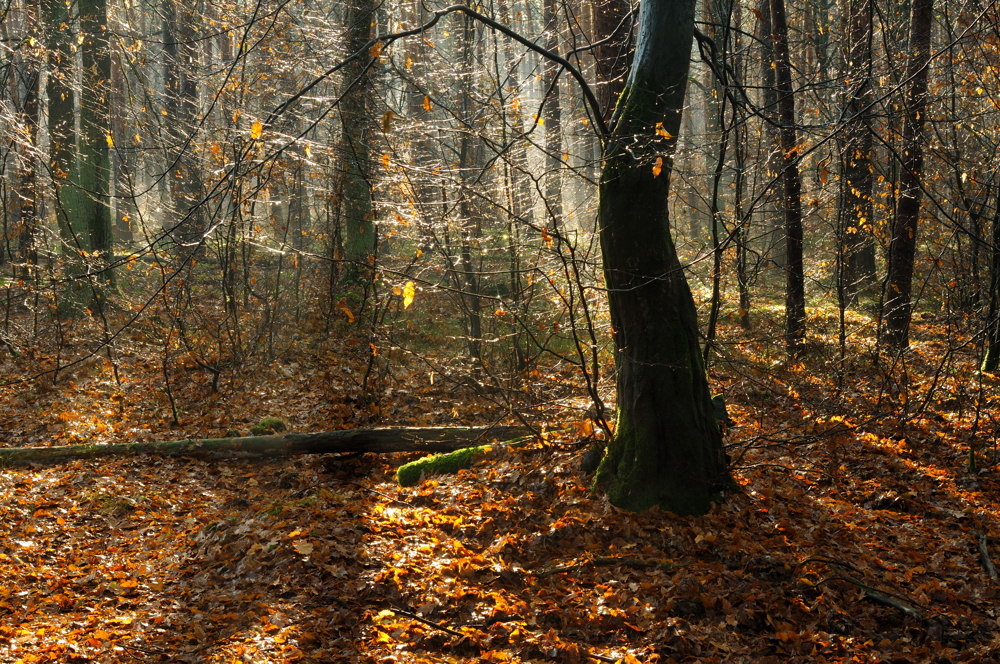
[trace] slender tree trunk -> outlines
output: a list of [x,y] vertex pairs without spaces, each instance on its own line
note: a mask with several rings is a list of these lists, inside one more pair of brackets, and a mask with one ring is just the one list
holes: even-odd
[[988,372],[995,372],[1000,365],[1000,184],[997,184],[996,203],[992,225],[992,234],[989,303],[986,323],[986,349],[982,365],[982,370]]
[[[757,15],[759,19],[758,26],[758,39],[762,49],[761,62],[761,110],[764,116],[763,129],[765,150],[767,150],[764,160],[766,181],[769,187],[782,170],[781,137],[778,128],[778,107],[776,79],[775,55],[770,0],[759,0]],[[768,192],[764,195],[763,210],[764,223],[769,227],[764,236],[766,244],[763,251],[767,265],[774,270],[783,274],[786,266],[786,250],[785,231],[781,213],[780,194]]]
[[871,289],[875,280],[875,249],[873,231],[873,169],[872,164],[873,138],[869,124],[873,85],[872,76],[872,40],[873,0],[852,0],[848,9],[847,26],[847,38],[844,48],[847,94],[847,99],[843,114],[846,124],[841,143],[841,159],[843,166],[841,185],[843,202],[838,229],[840,279],[843,286],[845,303],[849,306],[854,305],[859,294]]
[[[459,194],[459,240],[461,256],[461,276],[463,288],[463,301],[466,311],[466,332],[469,355],[476,363],[477,371],[482,360],[482,301],[480,294],[481,260],[474,256],[473,246],[479,246],[481,237],[480,209],[473,197],[472,190],[482,164],[480,141],[473,128],[478,127],[477,112],[473,105],[472,76],[464,76],[462,80],[463,92],[461,96],[462,118],[468,129],[462,133],[459,148],[459,167],[462,184]],[[466,71],[475,71],[481,64],[476,56],[476,26],[470,16],[462,15],[463,26],[461,37],[462,64]]]
[[614,333],[618,403],[617,425],[595,482],[606,488],[611,502],[626,509],[639,510],[657,505],[681,514],[704,513],[729,481],[700,351],[695,307],[669,232],[667,201],[672,157],[680,126],[693,32],[694,0],[646,0],[640,7],[637,47],[626,87],[615,114],[613,131],[607,142],[600,188],[599,220],[605,274]]
[[75,77],[74,56],[70,45],[75,32],[68,6],[60,0],[42,0],[42,25],[45,26],[48,58],[48,75],[46,80],[47,116],[49,143],[49,160],[56,200],[55,206],[62,237],[65,243],[65,253],[75,261],[84,245],[77,232],[79,228],[70,221],[77,219],[79,192],[73,180],[76,170],[75,88]]
[[912,0],[906,74],[907,86],[903,127],[900,183],[889,255],[889,269],[884,310],[885,329],[882,343],[893,350],[904,350],[909,344],[909,330],[912,307],[911,299],[918,223],[922,194],[921,187],[923,168],[923,128],[925,117],[933,7],[933,0]]
[[[553,62],[546,59],[543,63],[543,94],[547,94],[542,115],[544,119],[546,163],[545,196],[548,213],[554,227],[558,229],[562,223],[563,209],[562,191],[563,159],[564,147],[562,133],[562,102],[558,77],[559,67]],[[544,43],[546,48],[553,52],[558,52],[561,21],[557,13],[557,0],[543,0]]]
[[85,217],[92,252],[99,252],[100,259],[96,267],[102,271],[101,281],[112,281],[112,275],[108,266],[113,256],[110,196],[111,169],[110,164],[110,151],[113,141],[110,118],[111,62],[106,0],[80,0],[80,27],[82,38],[82,90],[80,110],[79,181],[89,200]]
[[165,92],[170,142],[168,153],[170,160],[168,175],[172,201],[177,213],[167,221],[167,227],[173,229],[172,235],[177,242],[184,244],[197,243],[205,231],[205,214],[199,205],[203,195],[203,178],[199,157],[195,150],[198,127],[198,93],[196,73],[200,43],[197,39],[195,27],[198,17],[195,12],[196,0],[165,0],[163,7],[164,17]]
[[[343,205],[344,253],[348,266],[344,273],[345,281],[367,289],[373,278],[377,241],[371,180],[371,143],[373,132],[369,116],[372,84],[366,71],[367,54],[363,54],[345,67],[344,85],[348,87],[340,106],[341,128],[341,157],[343,161],[342,186]],[[362,50],[371,37],[375,13],[374,0],[351,0],[346,10],[347,42],[348,55]]]
[[[23,147],[18,164],[17,195],[19,206],[16,239],[9,245],[15,245],[21,260],[32,265],[37,262],[35,237],[38,226],[38,217],[41,207],[41,194],[37,174],[38,161],[36,151],[40,114],[40,63],[32,48],[22,59],[19,69],[20,87],[23,91],[19,114],[24,131]],[[25,21],[30,30],[35,31],[38,25],[37,3],[30,2],[25,5],[26,14]]]
[[791,356],[799,352],[805,340],[806,328],[803,258],[803,235],[801,201],[801,180],[798,168],[798,153],[794,96],[791,80],[791,68],[789,59],[788,34],[784,0],[770,0],[770,4],[775,62],[775,73],[782,159],[782,202],[786,243],[785,334],[786,348]]

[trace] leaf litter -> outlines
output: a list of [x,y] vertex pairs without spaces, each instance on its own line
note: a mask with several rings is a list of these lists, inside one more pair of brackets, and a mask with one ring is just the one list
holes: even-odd
[[[937,355],[918,346],[910,371],[907,417],[899,417],[900,393],[886,395],[884,375],[856,367],[847,387],[833,385],[825,356],[777,365],[752,343],[713,369],[713,381],[725,389],[733,423],[727,434],[739,489],[704,517],[682,519],[657,510],[631,515],[608,506],[578,466],[586,446],[578,413],[547,411],[552,434],[521,447],[502,449],[468,469],[402,489],[393,481],[395,468],[415,455],[305,458],[230,462],[136,458],[0,471],[0,661],[7,662],[920,662],[988,662],[998,650],[997,593],[985,563],[999,549],[997,469],[988,413],[974,423],[961,367],[931,386]],[[200,436],[247,428],[263,415],[282,415],[295,431],[389,424],[476,423],[491,407],[425,381],[376,411],[351,396],[351,371],[338,347],[278,360],[218,395],[196,380],[178,381],[178,400],[186,405],[181,424],[172,426],[158,395],[161,373],[138,356],[121,358],[124,383],[117,387],[99,362],[52,386],[6,387],[0,395],[7,444],[59,444]],[[983,389],[993,395],[997,381],[986,375]]]

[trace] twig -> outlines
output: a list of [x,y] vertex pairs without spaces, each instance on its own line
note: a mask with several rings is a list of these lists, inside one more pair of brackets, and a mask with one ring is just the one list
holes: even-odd
[[[909,599],[897,594],[875,588],[850,575],[828,577],[814,585],[818,586],[833,580],[843,580],[861,589],[866,597],[871,600],[900,610],[909,615],[919,618],[923,618],[923,611],[915,605],[916,603]],[[818,557],[804,560],[802,565],[812,562],[818,562],[857,573],[861,573],[859,569],[847,563],[827,558]]]
[[462,638],[466,637],[467,635],[435,622],[431,621],[420,616],[415,613],[409,611],[398,607],[390,607],[390,610],[397,614],[410,618],[440,631]]
[[982,532],[977,532],[977,541],[980,558],[990,580],[995,581],[999,580],[997,570],[989,554],[987,544],[988,544],[986,535]]
[[669,570],[684,566],[682,563],[675,563],[670,561],[625,557],[597,557],[592,559],[568,565],[545,569],[534,572],[533,575],[539,578],[555,574],[576,571],[589,563],[596,566],[619,565],[641,569],[653,567]]

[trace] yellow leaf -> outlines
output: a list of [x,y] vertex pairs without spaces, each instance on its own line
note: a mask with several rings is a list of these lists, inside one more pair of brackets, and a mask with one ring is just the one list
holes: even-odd
[[654,178],[659,176],[662,171],[663,163],[663,157],[657,157],[653,166],[652,171]]
[[423,107],[425,111],[431,111],[432,109],[432,105],[431,101],[429,97],[425,95],[424,98],[423,103]]
[[408,56],[407,57],[405,64],[405,68],[406,70],[410,70],[412,66],[413,62],[412,58]]
[[232,118],[233,123],[234,123],[238,122],[241,116],[241,111],[240,109],[236,109],[233,113]]
[[655,126],[655,132],[657,135],[669,140],[674,137],[663,128],[663,122],[657,122]]
[[263,128],[262,124],[258,121],[254,121],[251,128],[251,139],[256,140],[262,136]]
[[112,136],[110,132],[107,132],[105,137],[106,143],[109,149],[113,149],[114,147],[114,141]]
[[391,165],[391,158],[388,153],[384,153],[381,157],[381,162],[384,169],[389,170]]
[[404,309],[408,308],[413,302],[415,293],[415,285],[413,281],[407,281],[403,288],[403,305]]

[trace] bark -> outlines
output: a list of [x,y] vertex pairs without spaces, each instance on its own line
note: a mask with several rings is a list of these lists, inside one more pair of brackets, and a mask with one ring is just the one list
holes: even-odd
[[81,0],[80,5],[80,28],[83,41],[81,50],[82,82],[78,152],[78,182],[85,193],[87,204],[83,210],[90,252],[99,252],[100,259],[94,268],[101,270],[100,281],[111,281],[113,277],[107,264],[111,262],[112,242],[110,195],[111,168],[110,163],[111,136],[110,105],[111,56],[109,48],[106,0]]
[[847,37],[845,48],[847,97],[844,110],[846,124],[841,145],[843,207],[838,231],[840,274],[846,305],[851,306],[856,303],[858,295],[872,288],[875,278],[875,249],[873,232],[873,174],[872,165],[873,137],[870,126],[870,107],[873,99],[872,62],[872,38],[873,0],[851,0],[847,21]]
[[[760,96],[761,110],[764,117],[763,130],[767,152],[765,159],[765,173],[771,189],[782,166],[780,143],[780,136],[777,126],[778,120],[775,69],[772,65],[775,61],[775,54],[772,39],[773,35],[770,0],[760,0],[757,8],[758,24],[758,41],[762,48]],[[764,254],[767,264],[783,273],[786,266],[784,228],[781,221],[782,217],[778,194],[769,190],[763,198],[763,211],[764,223],[769,227],[766,232]]]
[[609,121],[615,105],[624,87],[630,64],[629,55],[632,38],[632,21],[626,20],[632,8],[627,0],[595,0],[593,4],[595,40],[601,44],[595,48],[596,80],[596,90],[601,107],[605,112],[604,118]]
[[921,185],[923,169],[923,132],[927,94],[933,0],[914,0],[911,7],[910,30],[907,53],[906,79],[909,83],[906,93],[899,194],[895,212],[895,219],[889,251],[888,290],[884,307],[885,333],[882,343],[894,350],[904,350],[909,344],[909,328],[912,309],[911,295],[918,221],[922,195]]
[[56,211],[62,237],[67,244],[66,251],[72,255],[83,246],[76,238],[76,229],[69,221],[77,216],[78,189],[72,179],[76,170],[75,87],[74,57],[70,44],[74,33],[67,5],[59,0],[41,0],[42,23],[46,31],[46,48],[48,59],[48,75],[46,79],[46,95],[48,100],[47,127],[49,138],[49,160],[56,200]]
[[[14,238],[8,238],[7,251],[11,258],[15,250],[22,261],[34,265],[37,261],[37,249],[35,245],[35,238],[38,227],[38,214],[41,207],[41,194],[37,176],[38,164],[36,151],[39,123],[39,98],[41,74],[39,61],[33,52],[21,57],[18,69],[20,82],[23,92],[18,115],[24,130],[21,155],[18,161],[17,194],[19,206],[18,221]],[[25,6],[27,27],[34,32],[37,28],[37,4],[29,3]]]
[[782,156],[782,204],[786,244],[785,268],[786,274],[785,301],[785,337],[786,347],[790,356],[798,353],[805,341],[806,328],[803,257],[803,235],[801,201],[801,180],[798,168],[797,137],[794,98],[789,57],[788,32],[784,0],[771,0],[770,5],[775,65],[775,86],[777,94],[777,107],[780,126],[780,144]]
[[613,119],[613,131],[606,144],[600,190],[599,219],[604,268],[614,333],[618,411],[617,426],[595,481],[607,490],[611,503],[630,510],[641,510],[657,505],[679,514],[704,514],[728,482],[720,430],[716,423],[700,351],[694,302],[677,257],[669,230],[667,209],[671,160],[680,126],[693,32],[694,0],[648,0],[640,6],[637,46],[629,78]]
[[1000,185],[997,185],[996,206],[992,223],[990,282],[989,301],[985,332],[986,338],[986,348],[982,365],[982,370],[988,372],[995,372],[1000,365]]
[[168,166],[170,191],[177,214],[167,225],[173,229],[172,236],[181,244],[197,243],[206,230],[206,216],[200,206],[203,195],[203,177],[200,163],[193,141],[198,125],[198,88],[195,68],[198,62],[198,48],[200,44],[195,31],[197,18],[193,0],[165,0],[163,7],[164,19],[164,49],[165,61],[164,82],[169,135],[171,143],[168,152],[171,162]]
[[[367,69],[368,55],[364,54],[346,66],[344,83],[348,88],[340,105],[341,131],[341,158],[343,162],[342,184],[344,245],[343,250],[348,266],[344,272],[345,282],[367,288],[372,280],[377,241],[371,181],[371,143],[374,132],[370,119],[371,83]],[[346,42],[349,56],[363,49],[371,37],[375,14],[373,0],[352,0],[347,7],[345,21],[347,28]]]
[[[556,229],[561,227],[563,213],[562,189],[563,155],[564,149],[562,135],[562,103],[558,78],[559,68],[557,64],[546,59],[543,64],[542,87],[546,95],[543,112],[545,136],[546,168],[545,187],[545,203],[549,217]],[[544,0],[543,5],[544,38],[545,48],[552,52],[558,52],[561,23],[556,14],[556,0]]]
[[266,458],[308,454],[347,453],[446,452],[492,441],[505,441],[532,435],[531,429],[515,426],[490,427],[410,427],[344,430],[313,433],[291,433],[233,438],[201,439],[94,445],[12,448],[0,448],[0,465],[57,464],[80,459],[137,456],[158,456],[212,458]]

